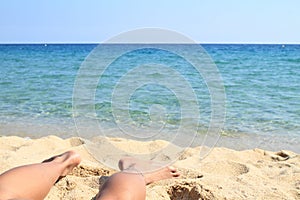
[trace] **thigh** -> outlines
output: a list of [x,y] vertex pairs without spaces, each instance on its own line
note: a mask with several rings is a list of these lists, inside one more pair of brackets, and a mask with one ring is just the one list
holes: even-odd
[[113,175],[104,183],[99,192],[96,199],[99,200],[111,200],[115,199],[124,200],[144,200],[146,196],[146,185],[144,179],[144,177],[140,174],[126,173],[124,172],[120,172]]

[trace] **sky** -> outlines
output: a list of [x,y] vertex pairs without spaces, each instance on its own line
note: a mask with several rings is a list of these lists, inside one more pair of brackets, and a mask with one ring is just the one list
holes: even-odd
[[295,43],[300,44],[300,0],[294,0],[42,0],[1,0],[0,5],[0,43],[97,43],[102,42],[120,33],[138,28],[153,27],[169,29],[183,34],[200,43],[285,43]]

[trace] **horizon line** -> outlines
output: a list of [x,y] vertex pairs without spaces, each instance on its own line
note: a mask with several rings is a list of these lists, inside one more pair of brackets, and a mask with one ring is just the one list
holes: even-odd
[[[159,44],[238,44],[242,45],[245,44],[249,44],[260,45],[258,44],[265,45],[269,44],[272,45],[300,45],[300,42],[277,42],[200,42],[198,41],[194,43],[156,43]],[[96,42],[0,42],[1,45],[10,44],[35,44],[39,45],[39,44],[43,45],[60,44],[149,44],[147,43],[114,43]],[[151,44],[157,44],[155,43],[148,43]]]

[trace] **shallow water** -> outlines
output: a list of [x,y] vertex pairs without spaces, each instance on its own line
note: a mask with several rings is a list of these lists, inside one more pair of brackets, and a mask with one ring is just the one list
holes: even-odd
[[[300,86],[300,45],[254,45],[206,44],[202,46],[209,54],[218,68],[224,84],[226,93],[226,118],[224,127],[222,131],[223,138],[220,143],[233,148],[247,148],[258,147],[272,149],[285,148],[300,152]],[[18,135],[26,137],[38,137],[50,134],[66,137],[78,135],[73,119],[72,100],[74,85],[79,68],[86,57],[98,45],[94,44],[48,44],[47,46],[40,44],[31,45],[20,44],[16,45],[0,45],[0,90],[0,135]],[[129,123],[142,127],[151,128],[150,107],[155,104],[154,113],[158,110],[158,121],[163,121],[165,127],[172,129],[180,128],[182,120],[187,122],[186,132],[198,125],[199,135],[204,133],[208,130],[211,113],[210,94],[205,81],[190,64],[183,59],[166,51],[154,49],[144,49],[128,53],[112,63],[100,77],[94,77],[97,82],[95,93],[95,113],[86,113],[101,124],[102,131],[109,135],[119,123],[114,116],[111,100],[114,88],[120,79],[136,66],[147,63],[171,66],[181,74],[191,85],[197,97],[201,116],[196,123],[187,115],[182,115],[181,104],[191,104],[193,100],[187,97],[180,102],[172,90],[160,85],[149,84],[139,88],[130,96],[130,102],[128,107],[119,107],[123,112],[128,111],[132,119]],[[146,71],[148,76],[155,80],[166,75],[161,71]],[[112,53],[108,48],[102,59],[109,59]],[[161,119],[161,107],[164,107],[163,119]],[[138,80],[140,75],[136,74],[133,80]],[[87,131],[86,135],[93,134],[100,134]],[[176,84],[173,79],[168,79],[172,84]],[[95,69],[91,69],[90,74],[93,75]],[[83,132],[78,136],[85,136]],[[183,51],[187,47],[181,47]]]

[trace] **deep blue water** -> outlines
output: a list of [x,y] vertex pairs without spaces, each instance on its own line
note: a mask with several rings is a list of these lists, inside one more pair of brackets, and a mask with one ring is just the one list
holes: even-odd
[[[280,144],[284,148],[299,151],[300,123],[300,45],[255,45],[205,44],[201,46],[208,52],[216,65],[222,78],[226,95],[226,121],[221,135],[235,139],[241,137],[258,137],[262,146],[269,144],[274,146]],[[15,135],[35,137],[52,134],[64,137],[68,137],[77,135],[73,119],[72,100],[75,80],[78,72],[84,60],[97,45],[93,44],[18,44],[14,45],[0,45],[0,135]],[[154,49],[144,49],[131,52],[114,61],[100,77],[91,69],[90,74],[96,82],[95,99],[95,114],[91,113],[92,117],[105,125],[101,127],[109,129],[119,123],[113,112],[111,100],[114,87],[121,79],[125,75],[136,66],[148,63],[172,66],[186,81],[190,83],[198,100],[200,113],[198,132],[201,134],[207,130],[211,114],[210,94],[205,81],[189,63],[177,56],[165,51]],[[128,112],[132,119],[127,122],[140,126],[150,126],[151,119],[149,108],[154,104],[164,108],[165,124],[174,129],[179,128],[181,120],[190,121],[189,117],[182,114],[181,107],[183,103],[189,104],[192,100],[188,97],[181,103],[172,89],[168,89],[167,85],[148,84],[136,89],[130,96],[128,107],[117,107],[123,112]],[[145,73],[154,80],[158,79],[165,74],[159,71],[149,71]],[[108,48],[102,59],[109,59],[112,53]],[[167,82],[180,87],[180,83],[175,82],[171,75]],[[189,123],[187,129],[197,126],[197,124]],[[131,79],[136,80],[143,74],[137,74]]]

